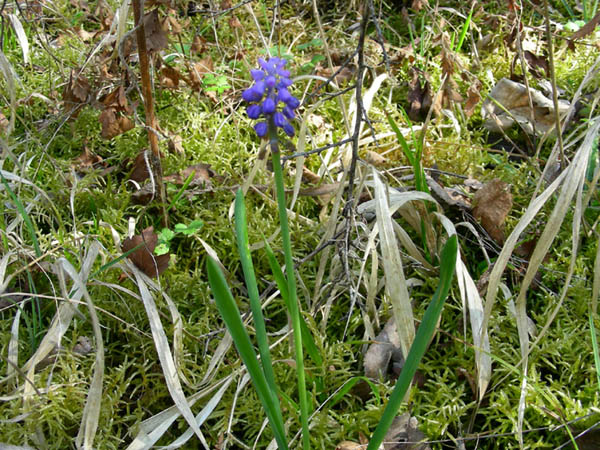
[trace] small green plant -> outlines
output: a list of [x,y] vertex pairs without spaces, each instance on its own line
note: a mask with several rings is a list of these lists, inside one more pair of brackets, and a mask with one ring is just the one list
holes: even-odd
[[202,83],[204,91],[209,92],[215,92],[220,95],[226,90],[231,88],[227,81],[227,77],[224,75],[215,75],[210,73],[203,76]]
[[[309,405],[306,387],[303,350],[306,340],[302,336],[308,329],[303,325],[298,302],[284,187],[280,156],[278,131],[280,127],[290,137],[294,135],[294,127],[288,122],[295,117],[295,110],[301,103],[287,91],[291,83],[290,72],[284,69],[287,60],[273,57],[268,60],[260,59],[261,68],[250,72],[255,83],[242,94],[244,100],[249,103],[247,114],[250,119],[265,119],[253,126],[259,137],[268,137],[270,143],[286,271],[286,281],[281,289],[292,323],[302,437],[302,447],[306,450],[310,448],[308,421],[309,415]],[[242,360],[247,369],[266,414],[279,449],[288,449],[288,443],[269,351],[268,338],[259,298],[257,283],[249,247],[243,191],[238,190],[235,203],[235,228],[238,247],[252,313],[260,358],[259,360],[243,323],[240,312],[217,262],[209,256],[207,260],[208,277],[217,307],[230,333]],[[274,270],[277,279],[281,281],[283,270]],[[278,267],[271,253],[271,265]],[[279,112],[277,106],[281,103],[285,106]]]
[[154,250],[154,253],[159,256],[168,253],[170,249],[170,243],[175,236],[179,233],[188,236],[192,235],[202,228],[203,224],[202,220],[195,220],[187,224],[179,223],[175,225],[174,230],[167,228],[163,228],[158,234],[158,243]]

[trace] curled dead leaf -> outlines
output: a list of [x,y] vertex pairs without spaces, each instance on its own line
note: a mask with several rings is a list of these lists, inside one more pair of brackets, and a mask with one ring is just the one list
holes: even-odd
[[107,108],[100,114],[99,119],[102,126],[101,137],[105,139],[110,139],[134,128],[134,123],[130,118],[118,114],[114,108]]
[[85,104],[90,96],[91,88],[89,81],[77,70],[73,69],[70,74],[69,82],[65,86],[63,92],[63,98],[65,111],[70,112],[72,117],[76,117],[79,113],[81,105]]
[[166,176],[162,179],[166,182],[171,182],[175,184],[182,185],[193,173],[193,177],[190,183],[190,186],[202,186],[211,184],[211,179],[216,176],[215,172],[210,168],[211,164],[199,163],[198,164],[192,165],[184,169],[179,173]]
[[504,222],[512,207],[512,195],[510,192],[510,185],[499,179],[495,179],[485,184],[476,194],[473,201],[474,205],[473,212],[474,217],[479,220],[484,228],[494,240],[500,244],[504,242]]
[[151,226],[142,231],[142,233],[126,239],[122,243],[121,249],[125,253],[130,251],[140,245],[140,247],[128,254],[127,258],[129,258],[135,265],[139,269],[148,276],[152,278],[157,277],[168,268],[170,257],[169,253],[158,256],[154,255],[154,250],[158,242],[158,237]]
[[464,106],[464,111],[467,117],[470,117],[474,112],[476,107],[479,103],[481,99],[480,92],[482,87],[482,83],[476,79],[469,87],[467,93],[467,99]]

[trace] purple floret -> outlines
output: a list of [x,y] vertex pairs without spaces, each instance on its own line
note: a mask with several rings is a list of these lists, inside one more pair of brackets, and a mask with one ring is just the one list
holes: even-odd
[[267,120],[256,124],[254,128],[258,136],[265,137],[269,131],[269,124],[273,124],[284,131],[289,136],[294,136],[294,127],[287,121],[295,118],[295,110],[300,104],[299,100],[290,94],[287,88],[292,84],[289,71],[284,68],[288,61],[277,57],[273,57],[267,60],[259,58],[260,69],[252,69],[251,74],[254,84],[242,93],[242,98],[250,104],[247,108],[247,114],[250,119],[258,119],[262,117]]

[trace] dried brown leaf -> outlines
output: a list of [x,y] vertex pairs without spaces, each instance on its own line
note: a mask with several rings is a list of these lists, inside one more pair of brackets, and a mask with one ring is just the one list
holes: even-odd
[[6,133],[6,129],[7,130],[9,125],[9,121],[8,120],[4,114],[0,112],[0,133],[2,134]]
[[210,168],[211,164],[200,163],[192,165],[184,169],[179,173],[169,175],[162,178],[166,182],[171,182],[175,184],[182,185],[186,180],[189,177],[193,174],[193,177],[190,186],[202,186],[211,184],[212,178],[216,176],[215,172]]
[[134,128],[134,124],[131,119],[118,113],[114,108],[107,108],[100,114],[99,119],[102,126],[101,137],[105,139],[110,139]]
[[183,140],[181,136],[177,135],[172,135],[168,141],[168,149],[171,153],[178,154],[184,154],[185,152],[183,145]]
[[122,112],[127,114],[131,114],[133,112],[130,106],[126,97],[124,88],[123,86],[119,86],[111,92],[100,99],[100,102],[107,108],[112,108],[118,112]]
[[207,44],[207,40],[202,37],[198,35],[195,35],[191,46],[191,51],[194,53],[202,53],[206,50]]
[[161,76],[161,83],[163,87],[170,88],[178,88],[180,80],[185,80],[186,77],[182,74],[176,69],[170,66],[165,65],[161,68],[160,72]]
[[154,278],[158,276],[167,269],[170,258],[169,254],[157,256],[153,253],[158,241],[158,237],[151,226],[142,231],[142,233],[124,240],[121,249],[125,253],[140,245],[142,246],[127,256],[137,267],[149,277]]
[[385,157],[378,153],[374,151],[368,150],[365,155],[365,161],[370,164],[376,167],[380,167],[385,165],[389,161]]
[[[543,56],[539,56],[527,50],[523,51],[523,55],[528,64],[529,70],[534,77],[540,79],[544,78],[544,76],[548,76],[550,72],[549,65],[547,58]],[[544,70],[542,74],[540,70]]]
[[482,83],[476,79],[469,87],[467,91],[467,99],[464,106],[464,110],[467,117],[470,117],[474,112],[476,107],[481,100],[480,92],[482,87]]
[[132,170],[128,179],[141,183],[149,178],[149,169],[146,154],[147,150],[142,150],[136,157],[134,161],[132,166]]
[[512,195],[510,192],[510,185],[499,179],[495,179],[485,184],[475,195],[473,214],[475,218],[479,220],[484,228],[497,243],[504,243],[504,222],[512,207]]
[[65,86],[63,92],[63,99],[66,111],[72,111],[71,116],[76,117],[79,113],[80,109],[79,107],[87,102],[91,92],[91,87],[89,81],[77,70],[73,69],[70,74],[69,82]]
[[88,147],[84,145],[84,149],[80,155],[72,161],[71,166],[76,170],[80,172],[85,172],[85,171],[102,164],[103,160],[102,158],[91,151]]
[[[408,97],[407,97],[410,107],[408,114],[412,121],[420,121],[424,119],[430,109],[432,100],[431,97],[430,86],[428,81],[422,79],[421,75],[417,70],[411,69],[412,75],[411,81],[409,83]],[[421,84],[424,81],[424,85]]]

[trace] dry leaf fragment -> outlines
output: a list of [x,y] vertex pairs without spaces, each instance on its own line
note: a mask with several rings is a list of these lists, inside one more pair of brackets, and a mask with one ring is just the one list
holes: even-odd
[[373,379],[385,378],[388,372],[388,368],[390,361],[394,360],[398,363],[403,360],[400,342],[400,338],[398,334],[394,317],[389,319],[384,328],[377,336],[374,343],[369,346],[364,358],[364,372],[366,377]]
[[129,114],[133,113],[125,94],[124,86],[119,86],[111,92],[100,99],[100,102],[107,108],[112,108],[119,112],[123,112]]
[[207,42],[204,38],[198,35],[195,35],[191,46],[191,51],[194,53],[202,53],[206,50]]
[[364,445],[355,442],[349,441],[342,441],[336,446],[335,450],[361,450],[365,448]]
[[88,147],[84,145],[84,149],[80,155],[72,161],[71,166],[76,170],[80,172],[84,172],[98,165],[102,164],[103,159],[99,156],[92,152]]
[[160,69],[161,79],[161,83],[163,87],[170,88],[178,88],[180,80],[184,80],[187,78],[176,69],[170,66],[165,65]]
[[409,83],[409,88],[407,97],[410,107],[408,114],[411,120],[416,121],[420,121],[424,119],[430,109],[432,102],[429,82],[426,79],[423,86],[421,77],[422,78],[419,72],[415,69],[411,69],[412,75],[411,81]]
[[132,120],[125,116],[118,114],[114,108],[107,108],[100,114],[99,119],[102,126],[101,137],[105,139],[110,139],[134,128],[134,124]]
[[[168,47],[168,38],[162,22],[159,17],[158,9],[154,9],[144,15],[143,20],[147,49],[148,52],[156,52]],[[137,49],[136,34],[129,34],[123,43],[123,53],[126,58]]]
[[185,152],[183,145],[183,140],[181,136],[179,135],[172,135],[168,141],[168,149],[171,153],[178,154],[184,154]]
[[8,128],[9,124],[9,122],[5,115],[4,114],[0,112],[0,133],[4,134]]
[[[547,76],[550,74],[549,64],[547,58],[543,56],[539,56],[525,49],[523,55],[528,64],[529,70],[534,77],[538,79],[544,78],[544,75]],[[540,69],[544,71],[543,75],[540,71]]]
[[475,218],[479,220],[484,228],[494,240],[500,244],[504,242],[504,223],[506,218],[512,207],[512,195],[510,192],[510,185],[499,179],[495,179],[485,184],[476,194],[473,201],[474,205],[473,214]]
[[75,117],[79,114],[80,106],[87,102],[89,96],[91,91],[91,87],[88,80],[77,70],[73,69],[70,74],[69,82],[65,86],[63,92],[63,99],[66,111],[71,112],[71,116]]
[[469,86],[467,93],[467,99],[464,107],[464,111],[467,117],[470,117],[474,112],[476,107],[479,103],[481,99],[480,92],[482,87],[482,83],[477,79]]
[[217,175],[211,168],[211,164],[199,163],[198,164],[192,165],[186,168],[179,173],[166,176],[162,179],[166,182],[171,182],[175,184],[182,185],[193,173],[193,178],[190,183],[190,186],[202,186],[211,184],[212,180],[211,179]]
[[[554,107],[553,101],[542,94],[539,90],[529,88],[529,94],[526,85],[503,78],[494,86],[489,95],[494,101],[487,99],[482,103],[482,116],[485,120],[484,125],[488,130],[493,131],[505,130],[511,127],[516,122],[529,134],[533,134],[534,130],[538,134],[545,134],[555,126]],[[562,116],[569,108],[569,102],[559,99],[559,112]],[[533,105],[533,112],[529,106],[529,95]],[[496,102],[503,106],[498,106]]]
[[152,225],[144,230],[140,234],[124,240],[121,249],[125,253],[140,245],[142,246],[127,256],[136,266],[139,269],[151,278],[157,277],[168,268],[170,257],[169,253],[158,256],[154,255],[154,250],[158,242],[158,236],[154,231]]
[[129,179],[139,183],[143,182],[149,178],[150,171],[149,165],[150,163],[147,154],[148,150],[144,149],[138,153],[133,163],[132,170],[130,174]]
[[419,443],[426,439],[426,435],[418,429],[418,421],[407,412],[399,416],[395,417],[384,439],[383,450],[430,450],[430,446],[426,443]]
[[365,157],[365,161],[370,164],[376,167],[380,167],[385,165],[388,161],[385,157],[375,151],[367,150]]

